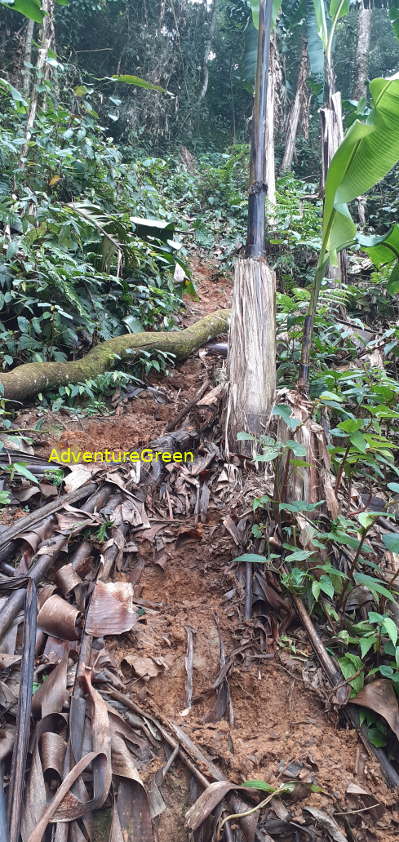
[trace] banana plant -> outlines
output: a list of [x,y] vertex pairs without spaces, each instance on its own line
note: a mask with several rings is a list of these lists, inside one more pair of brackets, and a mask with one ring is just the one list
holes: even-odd
[[393,295],[399,293],[399,224],[395,223],[386,234],[379,236],[358,234],[357,241],[361,247],[368,255],[377,269],[387,266],[393,267],[388,283],[387,289],[389,293]]
[[[25,17],[33,21],[42,24],[45,14],[41,7],[41,0],[0,0],[0,5],[8,8],[21,14]],[[68,5],[69,0],[56,0],[58,5]]]
[[[389,78],[376,78],[369,84],[373,107],[366,121],[356,120],[350,127],[332,160],[327,173],[322,231],[322,244],[317,264],[308,313],[305,321],[300,374],[298,385],[300,390],[307,391],[310,353],[314,319],[321,286],[329,265],[336,265],[338,252],[361,241],[358,237],[356,227],[347,204],[367,192],[386,176],[399,160],[399,74]],[[399,240],[399,232],[396,228],[384,237],[363,244],[368,249],[379,249],[379,255],[395,248]]]
[[339,20],[347,15],[349,11],[350,0],[331,0],[327,14],[325,0],[313,0],[313,5],[317,28],[317,32],[323,46],[327,63],[331,65],[332,59],[332,53],[336,31]]

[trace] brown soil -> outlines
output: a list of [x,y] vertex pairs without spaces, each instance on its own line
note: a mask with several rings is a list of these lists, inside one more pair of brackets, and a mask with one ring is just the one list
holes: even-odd
[[[388,807],[379,818],[372,811],[360,813],[352,827],[353,839],[386,842],[396,839],[395,827],[399,819],[393,808],[394,796],[384,783],[378,763],[366,755],[356,732],[337,728],[337,715],[321,697],[304,683],[302,668],[314,663],[308,646],[294,622],[289,634],[298,635],[302,661],[286,648],[260,650],[257,621],[243,622],[239,587],[234,597],[229,592],[238,585],[231,562],[237,550],[222,521],[230,511],[212,508],[207,523],[198,525],[191,519],[184,524],[184,533],[166,546],[160,567],[152,544],[144,541],[140,549],[147,562],[135,590],[136,598],[159,605],[141,621],[127,637],[109,644],[125,677],[126,691],[145,708],[180,725],[218,764],[227,778],[240,784],[247,779],[260,779],[279,786],[289,763],[298,763],[300,780],[320,786],[323,793],[306,793],[304,799],[289,806],[291,817],[301,823],[303,806],[314,806],[332,815],[363,807],[346,796],[347,785],[357,783]],[[166,402],[158,403],[150,392],[119,406],[116,415],[71,422],[62,414],[62,430],[57,434],[50,434],[41,452],[47,455],[52,447],[94,450],[105,449],[129,449],[143,445],[163,433],[167,422],[192,398],[204,381],[205,372],[215,383],[221,363],[195,356],[177,368],[168,378],[151,377],[151,385],[160,385]],[[188,842],[188,833],[184,826],[184,813],[190,803],[188,772],[175,760],[162,788],[167,809],[159,819],[159,842]],[[214,308],[227,305],[231,288],[230,281],[214,282],[208,268],[197,264],[195,270],[201,293],[201,302],[190,303],[183,322],[193,321]],[[211,721],[216,692],[208,692],[220,669],[219,650],[221,636],[227,657],[245,644],[246,649],[235,657],[229,676],[233,721]],[[194,659],[193,682],[194,697],[201,697],[187,712],[185,660],[188,628],[194,631]],[[124,659],[127,654],[160,659],[158,675],[144,682]],[[194,427],[199,418],[193,413],[186,422]],[[51,425],[57,427],[57,417],[51,417]],[[32,410],[27,424],[32,427]],[[149,772],[141,769],[144,779]]]
[[[327,713],[325,702],[315,693],[305,687],[297,661],[283,651],[281,657],[275,652],[271,660],[256,659],[257,647],[250,648],[242,661],[238,660],[230,672],[229,681],[234,721],[231,726],[225,719],[218,722],[208,722],[215,703],[215,692],[210,693],[187,713],[185,697],[187,628],[194,630],[194,660],[193,681],[194,699],[209,690],[219,671],[219,627],[227,655],[252,636],[255,623],[241,621],[237,602],[225,599],[231,585],[230,560],[237,554],[220,521],[218,525],[204,526],[200,540],[187,540],[180,549],[169,545],[169,558],[164,570],[152,562],[146,565],[140,584],[140,598],[153,602],[163,601],[158,613],[150,617],[134,635],[128,648],[116,645],[116,653],[135,697],[146,707],[180,725],[211,757],[223,769],[227,779],[239,783],[249,779],[260,779],[277,786],[287,779],[283,774],[289,764],[297,763],[304,767],[299,778],[321,787],[323,793],[311,793],[290,810],[300,818],[303,805],[316,807],[329,813],[350,811],[346,794],[347,786],[354,783],[362,787],[384,804],[392,805],[396,800],[383,781],[378,763],[367,757],[355,731],[339,729],[334,712]],[[188,781],[182,771],[176,770],[168,784],[166,799],[169,809],[160,817],[159,842],[187,842],[187,832],[184,828],[183,814],[190,804]],[[162,658],[165,663],[158,676],[146,682],[137,680],[122,658],[133,651],[140,656]],[[377,822],[366,815],[363,820],[369,834],[363,838],[392,842],[395,836],[390,814],[386,813]],[[301,650],[309,647],[301,642]]]

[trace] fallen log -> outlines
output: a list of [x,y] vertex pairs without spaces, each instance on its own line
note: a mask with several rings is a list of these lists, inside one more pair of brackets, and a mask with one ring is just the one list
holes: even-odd
[[112,367],[116,358],[125,359],[132,359],[142,351],[157,350],[173,354],[178,361],[183,360],[210,340],[227,331],[230,311],[221,309],[204,317],[194,324],[180,331],[141,332],[134,334],[127,334],[115,337],[94,347],[81,359],[68,362],[47,362],[22,364],[11,371],[2,374],[0,383],[4,390],[3,397],[9,400],[22,401],[50,388],[54,388],[72,383],[79,383],[99,375]]

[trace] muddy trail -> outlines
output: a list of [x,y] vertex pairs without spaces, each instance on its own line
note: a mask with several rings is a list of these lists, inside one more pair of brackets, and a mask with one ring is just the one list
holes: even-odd
[[[108,580],[120,585],[119,605],[110,601],[116,624],[129,587],[137,614],[130,630],[110,631],[101,605],[95,619],[90,659],[93,685],[124,723],[119,732],[125,734],[129,758],[112,742],[113,791],[94,811],[94,826],[77,812],[73,842],[91,838],[99,842],[212,842],[332,840],[339,842],[391,842],[398,834],[397,794],[387,786],[377,759],[366,750],[356,731],[345,726],[334,697],[287,596],[280,589],[277,577],[258,571],[254,577],[251,619],[244,619],[246,565],[233,560],[243,552],[251,534],[253,497],[265,494],[265,480],[233,456],[229,463],[224,462],[220,396],[225,382],[224,359],[200,352],[173,370],[169,377],[151,376],[148,387],[129,401],[116,394],[113,415],[72,420],[62,413],[48,413],[34,454],[44,460],[56,450],[137,450],[164,436],[181,409],[207,384],[205,394],[211,397],[193,408],[181,425],[194,440],[195,465],[167,465],[162,479],[150,472],[136,492],[131,468],[112,465],[100,476],[112,486],[111,499],[120,512],[116,521],[110,501],[101,509],[103,520],[92,518],[97,535],[91,557],[106,559],[117,545]],[[53,626],[44,624],[48,638],[35,667],[50,676],[49,667],[69,660],[61,706],[36,705],[36,714],[61,716],[74,685],[75,642],[62,647]],[[228,307],[231,285],[199,264],[194,267],[201,300],[190,303],[181,321],[185,325],[217,307]],[[86,574],[94,586],[90,565],[75,566],[76,546],[73,539],[61,555],[62,565],[73,567],[81,581],[63,589],[50,567],[39,601],[43,605],[58,594],[82,611],[81,584]],[[263,782],[263,787],[201,804],[202,816],[212,813],[196,830],[186,819],[186,812],[216,776],[238,787],[247,781]],[[47,802],[68,768],[41,754],[41,786]],[[15,691],[9,660],[4,660],[0,703]],[[21,411],[17,423],[30,429],[42,415],[37,409]],[[21,575],[36,549],[30,536],[16,571]],[[127,806],[116,796],[121,780],[132,784]],[[36,842],[33,823],[24,818],[23,841]],[[28,800],[33,801],[32,756],[27,754]],[[64,509],[62,526],[80,510],[78,502]],[[107,516],[112,522],[102,547],[99,532]],[[225,820],[226,816],[252,810],[246,818]],[[143,799],[148,798],[151,822],[147,821]],[[268,800],[261,811],[253,809],[262,799]],[[87,468],[87,481],[100,477]],[[17,516],[27,516],[22,502]],[[268,786],[279,790],[272,799]],[[137,773],[125,771],[130,762]],[[167,741],[157,724],[170,735]],[[8,716],[2,719],[6,735]]]

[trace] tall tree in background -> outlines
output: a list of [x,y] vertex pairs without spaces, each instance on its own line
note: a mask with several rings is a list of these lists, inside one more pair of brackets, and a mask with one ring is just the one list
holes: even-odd
[[306,88],[308,75],[308,52],[306,39],[302,37],[302,48],[295,96],[287,120],[287,136],[281,168],[282,172],[289,171],[292,167],[294,157],[296,141],[300,119],[307,102]]
[[40,87],[43,80],[47,79],[49,68],[46,64],[50,47],[54,44],[54,4],[53,0],[42,0],[42,9],[44,13],[44,17],[41,27],[40,40],[35,71],[35,77],[32,88],[31,99],[26,128],[25,143],[22,152],[22,157],[26,158],[28,150],[29,144],[36,118],[40,94]]
[[31,84],[31,69],[32,55],[33,39],[35,22],[31,19],[27,21],[23,55],[23,66],[21,72],[22,91],[25,97],[29,96]]
[[269,206],[268,213],[268,220],[270,225],[274,225],[274,207],[276,203],[276,182],[275,159],[276,106],[279,62],[276,33],[274,31],[271,36],[270,47],[270,56],[268,76],[267,101],[266,112],[266,137],[265,141],[266,171],[267,198]]
[[358,28],[356,54],[355,69],[355,82],[353,96],[354,99],[359,100],[367,95],[368,66],[371,30],[372,13],[372,9],[364,6],[363,0],[361,2],[358,13]]
[[[275,276],[265,260],[266,243],[265,238],[266,159],[266,121],[272,15],[272,0],[260,0],[257,66],[254,107],[253,111],[247,241],[245,257],[237,261],[235,272],[233,302],[229,344],[229,392],[227,418],[227,440],[231,448],[236,448],[237,433],[244,432],[258,435],[264,432],[267,427],[275,395],[276,377],[275,330]],[[243,452],[248,452],[248,442],[241,441],[240,447]]]
[[209,63],[212,51],[213,40],[215,35],[218,0],[213,0],[210,12],[209,29],[208,37],[206,41],[205,48],[203,71],[203,82],[199,98],[200,103],[205,97],[208,89],[209,81]]
[[[358,26],[356,52],[355,71],[355,79],[353,97],[356,101],[367,97],[367,87],[369,55],[372,15],[372,9],[364,6],[363,0],[361,0],[361,4],[358,12]],[[358,197],[357,204],[358,220],[363,227],[366,223],[366,199],[363,197]]]

